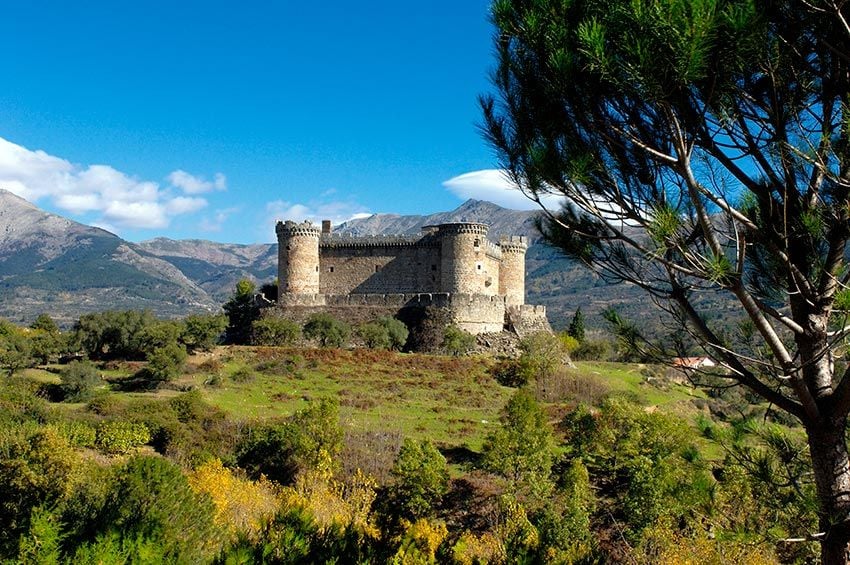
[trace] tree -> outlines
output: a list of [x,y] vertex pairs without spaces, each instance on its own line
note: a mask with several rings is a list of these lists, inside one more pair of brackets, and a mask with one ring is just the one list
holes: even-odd
[[295,343],[299,338],[301,334],[301,327],[295,322],[285,318],[273,316],[266,316],[252,322],[252,342],[257,345],[270,346],[289,346]]
[[576,311],[568,327],[567,334],[575,339],[580,344],[584,342],[585,338],[584,315],[579,306]]
[[544,413],[528,391],[521,389],[514,394],[507,404],[500,419],[502,426],[487,437],[483,449],[483,461],[486,468],[507,478],[514,488],[529,489],[535,496],[544,494],[551,488],[551,473],[554,456],[554,439]]
[[350,334],[350,327],[343,322],[326,313],[318,313],[310,316],[303,328],[303,334],[305,338],[317,340],[322,347],[342,347],[346,342]]
[[254,283],[247,279],[242,279],[237,283],[233,296],[222,306],[228,318],[228,323],[225,334],[226,343],[243,345],[250,343],[252,326],[253,322],[259,317],[259,308],[255,299],[256,287]]
[[[850,534],[850,468],[845,433],[850,405],[850,373],[835,362],[847,335],[850,298],[847,246],[850,235],[850,128],[847,121],[850,90],[850,6],[833,0],[780,0],[755,4],[747,0],[616,0],[608,2],[545,0],[497,0],[493,6],[498,63],[493,79],[499,95],[482,97],[485,135],[498,152],[510,179],[541,205],[548,193],[567,197],[563,209],[547,211],[541,227],[546,238],[611,281],[627,281],[644,290],[686,328],[696,343],[725,367],[727,380],[744,386],[796,417],[805,428],[819,500],[821,552],[824,563],[844,563]],[[739,303],[748,323],[725,330],[705,317],[698,296],[718,295]]]
[[180,340],[191,354],[197,350],[209,351],[219,342],[227,327],[228,321],[226,317],[219,315],[191,315],[184,318],[183,331]]
[[404,441],[391,472],[395,480],[390,489],[390,493],[394,507],[399,508],[406,519],[414,520],[432,515],[434,508],[448,491],[449,481],[449,473],[446,460],[436,447],[428,440],[417,441],[408,438]]

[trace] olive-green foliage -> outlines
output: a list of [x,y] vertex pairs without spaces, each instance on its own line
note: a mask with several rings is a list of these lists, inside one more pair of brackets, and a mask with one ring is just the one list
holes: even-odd
[[73,420],[60,420],[49,424],[48,423],[47,427],[54,429],[68,441],[69,445],[76,447],[94,448],[96,443],[96,428],[87,423]]
[[581,343],[570,353],[573,360],[586,360],[605,361],[610,359],[611,355],[611,346],[609,342],[603,340],[591,339],[586,339]]
[[74,329],[75,340],[83,349],[90,359],[143,359],[145,354],[143,338],[145,334],[145,329],[154,323],[155,319],[149,311],[129,311],[109,311],[82,315],[75,324]]
[[409,331],[406,325],[401,321],[395,318],[389,317],[382,317],[377,320],[378,324],[386,328],[389,338],[390,343],[389,348],[398,351],[402,350],[406,345],[409,335]]
[[491,370],[491,372],[498,383],[504,386],[519,388],[524,386],[537,377],[537,372],[535,366],[527,356],[521,356],[515,359],[501,359]]
[[186,351],[184,347],[176,343],[170,343],[164,346],[154,349],[148,356],[148,364],[145,370],[148,378],[154,381],[163,382],[172,381],[180,375],[187,357]]
[[405,345],[407,341],[409,333],[406,325],[399,320],[389,317],[382,317],[370,322],[366,323],[357,328],[357,333],[367,347],[374,349],[384,349],[401,350]]
[[301,327],[295,322],[285,318],[274,316],[265,316],[253,322],[252,329],[252,341],[255,345],[270,346],[289,346],[295,343],[299,338],[301,334]]
[[56,358],[66,344],[66,340],[60,331],[53,319],[47,314],[40,314],[30,326],[31,331],[28,336],[31,344],[32,354],[35,359],[38,363],[45,364],[50,362]]
[[674,417],[657,412],[648,412],[621,399],[605,400],[596,414],[584,407],[579,407],[568,415],[562,425],[573,454],[582,458],[596,481],[619,485],[615,492],[605,493],[616,498],[616,505],[632,535],[637,536],[642,529],[665,516],[687,517],[690,511],[705,503],[705,471],[691,455],[693,451],[693,438],[685,424]]
[[562,367],[567,355],[562,341],[555,335],[549,332],[541,331],[532,334],[522,339],[520,343],[521,354],[520,358],[527,365],[531,367],[535,378],[542,379],[552,375],[558,369]]
[[186,478],[179,468],[162,457],[134,456],[116,472],[114,482],[108,494],[100,519],[101,536],[113,532],[123,539],[144,539],[155,543],[167,561],[187,562],[208,560],[222,548],[223,536],[213,523],[214,507],[208,496],[195,493],[190,487]]
[[143,328],[139,337],[141,350],[149,357],[156,350],[177,343],[183,332],[183,323],[169,320],[155,320]]
[[31,341],[25,333],[19,328],[6,320],[0,319],[0,368],[10,376],[20,370],[33,365],[34,361]]
[[247,279],[241,279],[237,284],[233,294],[223,307],[228,320],[225,336],[225,342],[232,344],[250,344],[252,324],[259,316],[259,308],[255,300],[256,288],[255,284]]
[[58,504],[72,492],[75,484],[75,472],[79,464],[79,458],[65,438],[54,429],[29,425],[7,426],[0,437],[0,555],[10,555],[17,551],[18,537],[29,530],[32,510],[38,507],[48,507]]
[[307,339],[316,340],[323,347],[342,347],[347,341],[350,334],[350,327],[345,323],[326,313],[318,313],[310,316],[303,328],[303,334]]
[[575,562],[590,555],[595,547],[595,537],[591,531],[591,517],[596,507],[595,497],[592,490],[588,471],[579,459],[573,459],[567,466],[565,471],[559,479],[557,491],[532,518],[540,535],[540,553],[547,556],[548,561],[568,563]]
[[335,464],[342,449],[343,431],[339,422],[339,406],[335,401],[324,399],[313,403],[281,424],[274,424],[261,427],[252,431],[237,448],[238,464],[254,476],[264,475],[283,484],[291,483],[298,470],[316,468],[328,455]]
[[391,471],[394,481],[390,489],[393,507],[399,510],[402,517],[412,521],[432,515],[434,510],[448,490],[449,474],[446,459],[429,440],[418,441],[407,438],[404,442]]
[[506,406],[500,419],[501,427],[487,437],[483,450],[483,463],[484,467],[507,478],[515,490],[530,492],[537,495],[545,494],[551,488],[551,474],[554,456],[554,442],[551,429],[543,412],[530,393],[524,390],[518,390],[511,398]]
[[227,327],[227,317],[222,315],[190,315],[185,318],[183,322],[183,330],[180,339],[190,353],[197,351],[208,351],[220,341]]
[[34,508],[30,516],[30,523],[29,530],[26,535],[20,537],[18,551],[18,562],[25,565],[59,565],[61,561],[60,543],[62,539],[61,525],[56,515],[43,508]]
[[388,330],[384,327],[374,322],[368,322],[358,327],[356,331],[358,336],[369,349],[389,349],[390,345],[390,339]]
[[60,387],[63,399],[68,402],[84,402],[90,399],[94,394],[97,388],[104,385],[98,370],[92,363],[85,361],[73,361],[60,370],[60,378],[61,382]]
[[460,356],[466,354],[475,344],[475,337],[469,333],[453,325],[450,325],[444,328],[442,347],[447,354],[455,356]]
[[146,424],[121,421],[109,421],[100,423],[97,429],[95,444],[98,449],[106,453],[115,454],[126,454],[151,441],[151,433]]

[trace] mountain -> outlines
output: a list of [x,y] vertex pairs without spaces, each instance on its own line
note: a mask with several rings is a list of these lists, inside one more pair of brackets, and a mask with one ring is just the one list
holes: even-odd
[[192,311],[217,309],[218,305],[196,284],[177,267],[104,230],[84,225],[44,211],[8,191],[0,189],[0,315],[14,321],[29,321],[41,312],[48,312],[59,321],[67,324],[84,312],[108,309],[148,308],[160,316],[183,315]]
[[[241,245],[198,240],[177,240],[158,238],[138,243],[130,243],[102,229],[86,226],[44,211],[9,192],[0,190],[0,316],[19,322],[29,322],[42,312],[48,312],[67,326],[84,312],[109,309],[148,308],[159,316],[174,317],[200,311],[218,311],[240,278],[250,278],[263,284],[276,278],[277,248],[274,244]],[[608,307],[617,307],[624,315],[653,324],[657,315],[642,293],[629,285],[610,286],[542,241],[534,223],[538,212],[509,210],[485,201],[469,200],[453,211],[424,216],[416,215],[377,214],[338,225],[333,231],[358,235],[414,234],[424,226],[449,222],[472,221],[490,224],[489,237],[497,241],[500,235],[527,235],[531,244],[527,256],[527,303],[547,305],[550,322],[557,328],[566,327],[577,307],[582,307],[589,329],[605,327],[599,314]]]

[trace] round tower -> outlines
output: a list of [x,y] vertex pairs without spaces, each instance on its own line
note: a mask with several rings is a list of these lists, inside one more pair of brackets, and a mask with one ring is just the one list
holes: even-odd
[[485,275],[484,264],[488,226],[484,224],[463,222],[459,223],[442,224],[438,226],[438,236],[441,240],[441,290],[448,293],[479,294],[484,292]]
[[279,292],[291,294],[319,294],[319,241],[321,233],[319,226],[313,226],[310,222],[296,223],[292,221],[277,222],[276,229],[278,244],[278,266]]
[[504,296],[508,305],[519,305],[524,304],[525,294],[525,257],[527,249],[527,238],[522,236],[515,236],[508,239],[503,239],[500,243],[502,254],[502,261],[499,268],[499,294]]

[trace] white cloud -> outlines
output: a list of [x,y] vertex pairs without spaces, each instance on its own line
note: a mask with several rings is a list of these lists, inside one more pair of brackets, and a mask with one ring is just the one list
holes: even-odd
[[[518,210],[539,210],[538,204],[525,196],[509,178],[504,171],[497,169],[486,169],[467,173],[451,178],[441,184],[453,194],[463,200],[472,199],[485,200],[506,208]],[[547,208],[555,210],[559,209],[562,198],[554,195],[544,195],[541,200]]]
[[[323,220],[331,220],[332,224],[337,225],[352,219],[367,217],[371,215],[364,206],[350,201],[312,201],[305,204],[288,202],[281,199],[267,203],[266,208],[267,215],[266,222],[262,229],[273,234],[273,228],[269,231],[269,225],[273,225],[277,220],[291,220],[299,222],[308,220],[318,224]],[[325,192],[321,194],[329,194]]]
[[182,190],[185,194],[199,194],[214,191],[222,191],[226,190],[226,176],[220,172],[215,174],[213,181],[208,181],[201,177],[195,176],[185,171],[178,169],[169,174],[166,178],[171,185]]
[[[32,202],[47,198],[59,209],[75,214],[91,213],[100,215],[91,222],[113,232],[125,228],[138,228],[143,229],[167,227],[173,217],[198,211],[207,205],[207,200],[198,197],[174,196],[172,190],[163,190],[158,183],[135,178],[107,165],[97,164],[84,167],[39,150],[33,151],[0,137],[0,186]],[[200,182],[212,190],[223,190],[226,186],[226,178],[218,172],[212,182],[204,181],[182,171],[176,171],[170,177],[179,172],[186,176],[179,178],[184,186],[173,185],[187,193],[191,193],[186,186],[198,187]]]
[[240,209],[239,207],[232,207],[230,208],[220,209],[215,211],[212,217],[206,217],[201,220],[198,226],[201,231],[208,232],[220,232],[222,229],[224,224],[229,217]]

